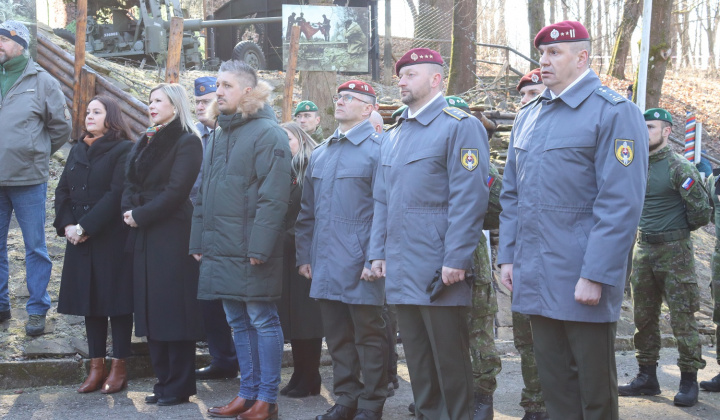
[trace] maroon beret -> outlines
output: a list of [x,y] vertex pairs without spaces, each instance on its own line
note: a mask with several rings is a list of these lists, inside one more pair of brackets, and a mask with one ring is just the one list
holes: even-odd
[[563,21],[561,22],[549,25],[543,28],[539,31],[534,39],[534,45],[537,49],[539,45],[566,42],[572,42],[590,40],[589,34],[587,30],[580,22],[574,21]]
[[375,92],[372,86],[364,81],[356,80],[349,80],[338,87],[337,92],[346,91],[351,91],[375,97]]
[[405,53],[397,62],[395,66],[396,75],[398,75],[401,68],[405,66],[424,63],[429,63],[443,65],[444,62],[440,54],[436,51],[426,48],[414,48]]
[[516,88],[518,92],[525,86],[538,84],[542,84],[541,72],[540,68],[536,68],[522,77],[518,84]]

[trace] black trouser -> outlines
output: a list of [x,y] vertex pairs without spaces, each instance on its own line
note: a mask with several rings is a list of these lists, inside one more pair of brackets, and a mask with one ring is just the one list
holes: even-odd
[[228,371],[238,371],[238,364],[234,342],[232,336],[232,330],[228,324],[222,301],[223,300],[199,300],[202,312],[208,348],[211,358],[211,364],[216,367]]
[[534,349],[545,405],[551,419],[615,420],[619,419],[617,380],[614,345],[616,329],[616,323],[598,323],[563,321],[535,315],[531,315]]
[[158,341],[148,338],[148,345],[154,371],[158,381],[154,386],[153,392],[156,396],[168,398],[173,397],[188,397],[196,394],[195,365],[195,341]]
[[458,306],[435,306],[401,305],[396,305],[399,324],[415,402],[415,412],[417,420],[471,420],[473,413],[473,372],[469,350],[468,307]]
[[389,305],[386,303],[383,307],[382,316],[385,323],[385,329],[388,345],[388,351],[387,355],[388,359],[388,383],[398,383],[397,368],[398,355],[396,351],[397,343],[397,312],[394,305]]
[[[119,359],[123,359],[131,356],[131,339],[133,323],[133,314],[127,314],[125,315],[111,316],[110,321],[112,328],[112,347],[113,345],[112,357]],[[106,358],[106,347],[108,328],[108,316],[85,316],[85,322],[89,353],[90,358]]]
[[333,361],[333,390],[337,398],[336,403],[353,409],[360,408],[378,412],[382,411],[387,395],[387,344],[382,316],[382,306],[346,304],[338,301],[326,300],[319,300],[323,321],[326,342]]

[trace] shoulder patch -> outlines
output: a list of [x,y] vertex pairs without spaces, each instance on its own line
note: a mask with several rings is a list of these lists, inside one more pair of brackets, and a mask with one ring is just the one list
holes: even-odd
[[627,101],[625,97],[611,89],[605,86],[599,86],[595,91],[595,93],[603,98],[612,104],[615,105],[619,103]]
[[461,165],[466,169],[471,172],[478,166],[478,158],[479,154],[478,149],[474,148],[461,148]]
[[626,167],[632,163],[634,156],[634,141],[627,139],[619,139],[619,138],[614,141],[615,156],[620,163]]
[[458,120],[459,121],[465,118],[468,118],[470,115],[464,111],[458,108],[454,107],[445,107],[443,110],[445,113]]
[[695,181],[693,178],[689,177],[682,183],[681,187],[687,191],[688,191],[694,186],[695,182]]

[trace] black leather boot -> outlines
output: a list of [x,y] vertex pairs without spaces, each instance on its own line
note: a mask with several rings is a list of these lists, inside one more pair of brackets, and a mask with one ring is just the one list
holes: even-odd
[[301,398],[313,395],[319,395],[321,386],[321,377],[319,373],[319,369],[322,341],[322,339],[304,339],[302,340],[292,340],[293,346],[297,345],[300,350],[300,360],[296,365],[294,369],[300,369],[300,380],[295,387],[286,394],[287,397],[296,398]]
[[494,418],[493,405],[493,396],[491,395],[479,393],[475,393],[474,400],[474,405],[473,420],[491,420]]
[[286,395],[296,387],[300,382],[302,374],[302,352],[301,347],[300,340],[291,340],[291,348],[293,360],[293,372],[290,380],[287,385],[280,390],[280,395]]
[[720,374],[719,374],[713,378],[709,381],[701,381],[699,385],[700,385],[700,388],[706,391],[713,392],[720,392]]
[[681,372],[681,379],[679,387],[679,391],[674,398],[674,404],[679,406],[690,407],[695,405],[698,401],[698,396],[699,392],[696,372]]
[[656,370],[657,364],[653,365],[639,365],[639,372],[635,378],[629,383],[618,387],[619,396],[659,395],[661,392],[656,374]]

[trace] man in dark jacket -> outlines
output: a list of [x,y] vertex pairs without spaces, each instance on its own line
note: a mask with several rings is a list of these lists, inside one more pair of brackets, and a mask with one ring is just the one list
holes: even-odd
[[296,225],[297,264],[301,275],[312,280],[310,297],[319,299],[327,346],[333,361],[333,391],[337,397],[336,404],[325,414],[317,416],[316,420],[380,419],[387,394],[387,343],[382,316],[382,308],[384,301],[384,279],[369,281],[369,265],[367,255],[373,212],[372,188],[380,151],[380,136],[369,121],[375,102],[375,92],[369,84],[352,79],[340,86],[335,97],[335,118],[339,123],[338,128],[330,138],[313,152],[306,174],[303,191],[301,210]]
[[41,68],[28,56],[27,49],[30,39],[28,29],[20,22],[9,20],[0,25],[0,119],[3,125],[3,133],[0,139],[0,238],[4,238],[0,246],[0,323],[11,318],[8,286],[9,272],[6,242],[11,216],[14,211],[22,232],[26,251],[26,274],[29,297],[26,306],[29,317],[25,334],[32,336],[42,335],[45,328],[45,318],[51,302],[47,290],[52,264],[47,252],[45,237],[45,205],[50,156],[68,140],[71,129],[71,116],[58,82]]
[[291,155],[287,133],[277,124],[269,99],[272,90],[268,84],[258,80],[255,70],[243,62],[229,61],[222,64],[217,79],[217,102],[213,105],[212,118],[217,117],[217,127],[206,147],[203,169],[203,180],[195,208],[189,250],[201,263],[198,298],[202,300],[222,299],[228,322],[233,329],[237,355],[246,355],[238,358],[242,380],[238,397],[223,407],[212,407],[208,411],[211,416],[246,418],[265,418],[278,415],[277,399],[283,348],[283,336],[275,302],[280,298],[283,266],[283,236],[290,191]]

